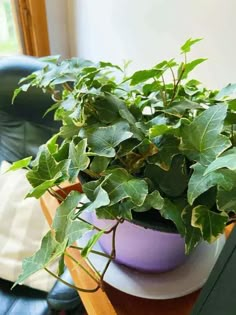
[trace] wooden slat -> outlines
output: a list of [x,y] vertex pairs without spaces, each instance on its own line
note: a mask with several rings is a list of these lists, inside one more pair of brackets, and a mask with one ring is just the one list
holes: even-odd
[[23,37],[24,47],[24,53],[30,55],[39,57],[42,56],[46,56],[50,54],[49,42],[47,22],[46,9],[45,4],[45,0],[18,0],[17,4],[18,8],[19,19],[21,27]]
[[[100,289],[96,290],[98,291],[92,293],[78,292],[85,307],[88,314],[91,315],[113,315],[117,314],[114,309],[108,297],[105,292]],[[69,269],[73,278],[75,285],[78,287],[89,289],[94,288],[96,285],[95,281],[90,277],[68,257],[65,257],[65,263]],[[57,200],[49,194],[47,192],[40,200],[43,212],[50,226],[51,226],[53,218],[55,214],[58,204]],[[86,262],[81,256],[78,250],[74,249],[68,249],[67,252],[83,265],[89,272],[94,274],[93,270],[89,266]]]

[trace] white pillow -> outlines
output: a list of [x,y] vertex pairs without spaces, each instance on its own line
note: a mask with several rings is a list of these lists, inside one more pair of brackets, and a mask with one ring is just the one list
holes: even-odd
[[[9,168],[10,164],[4,161],[0,167],[0,253],[0,278],[15,282],[22,270],[22,261],[23,259],[32,255],[39,249],[42,237],[45,235],[49,228],[41,209],[39,200],[32,198],[28,198],[24,199],[30,189],[30,185],[25,177],[25,170],[20,170],[4,173]],[[24,282],[24,285],[37,289],[45,291],[50,291],[56,280],[45,271],[39,271]]]

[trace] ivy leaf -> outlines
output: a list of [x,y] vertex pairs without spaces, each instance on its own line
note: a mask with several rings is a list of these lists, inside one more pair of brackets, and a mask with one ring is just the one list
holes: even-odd
[[185,157],[181,155],[178,155],[173,158],[171,166],[168,171],[162,170],[159,166],[151,164],[147,165],[145,171],[145,176],[151,180],[155,187],[159,187],[167,196],[173,197],[177,197],[181,195],[187,188],[188,182],[189,177],[186,171]]
[[209,173],[205,175],[204,174],[206,169],[207,168],[198,163],[193,166],[192,167],[194,171],[189,181],[187,194],[188,200],[191,206],[192,205],[195,199],[203,193],[208,190],[212,187],[216,185],[220,185],[226,189],[227,189],[231,187],[231,183],[225,178],[224,174],[215,172]]
[[204,175],[209,174],[209,173],[221,168],[227,168],[233,171],[236,170],[236,148],[232,148],[224,153],[219,157],[214,160],[207,168]]
[[229,84],[225,87],[220,91],[219,91],[215,97],[215,98],[217,101],[232,100],[236,99],[236,84]]
[[133,134],[129,130],[129,124],[125,121],[120,121],[116,123],[107,127],[89,128],[81,130],[79,136],[88,138],[88,144],[92,151],[93,152],[100,156],[110,157],[114,157],[116,153],[115,151],[115,147],[125,140],[131,138]]
[[206,58],[201,58],[194,60],[184,65],[184,71],[182,77],[182,79],[186,79],[187,78],[189,73],[197,66],[207,60]]
[[235,212],[236,214],[236,186],[229,191],[224,190],[223,188],[219,188],[217,194],[217,201],[216,199],[217,204],[217,208],[221,211],[229,213],[230,212]]
[[57,138],[58,140],[59,134],[56,134],[48,140],[46,144],[47,147],[50,153],[53,154],[57,153],[58,149]]
[[72,161],[72,165],[70,167],[70,172],[71,170],[73,174],[73,178],[77,177],[79,172],[87,168],[90,162],[90,160],[87,155],[86,151],[87,147],[87,139],[83,139],[76,145],[72,141],[69,146],[69,157]]
[[168,113],[175,116],[180,118],[184,115],[187,110],[190,110],[202,108],[203,107],[199,104],[195,102],[191,101],[187,99],[183,99],[183,100],[176,102],[174,102],[171,106],[167,108],[162,110],[164,113]]
[[17,280],[14,284],[13,287],[24,282],[25,280],[33,274],[42,269],[46,267],[57,258],[61,256],[63,253],[65,249],[66,245],[66,240],[60,244],[53,237],[51,231],[49,231],[44,237],[42,241],[40,249],[33,255],[30,257],[26,258],[23,260],[22,271]]
[[60,136],[65,139],[71,139],[75,136],[78,135],[79,130],[78,126],[75,125],[72,119],[71,120],[67,120],[65,124],[65,121],[63,125],[60,129]]
[[223,128],[224,119],[226,116],[227,110],[227,106],[221,104],[213,106],[203,112],[193,120],[193,122],[187,125],[183,123],[180,128],[182,141],[180,146],[180,150],[182,150],[187,156],[190,160],[194,160],[199,162],[203,165],[207,165],[211,162],[220,154],[226,149],[231,146],[231,142],[229,141],[227,137],[220,134]]
[[88,242],[87,243],[83,248],[81,252],[81,256],[85,258],[85,257],[89,256],[88,255],[91,251],[94,246],[103,234],[104,234],[105,230],[102,230],[97,233],[91,236]]
[[152,157],[149,158],[149,162],[152,164],[156,164],[157,165],[164,170],[167,171],[169,170],[172,162],[173,157],[179,154],[180,154],[179,146],[180,142],[180,140],[174,136],[172,135],[166,134],[161,137],[156,137],[153,141],[158,149],[158,153]]
[[83,186],[83,190],[84,192],[91,202],[85,205],[82,209],[88,211],[94,211],[99,208],[103,206],[106,206],[110,204],[110,201],[108,193],[104,190],[102,186],[103,184],[107,179],[106,177],[105,179],[101,181],[102,180],[93,181],[86,183]]
[[131,210],[135,209],[137,207],[130,199],[126,199],[121,202],[122,203],[117,203],[111,206],[107,207],[102,207],[96,210],[96,214],[98,218],[102,219],[106,219],[115,220],[120,217],[125,219],[130,220],[132,219],[132,214]]
[[149,135],[151,139],[153,138],[164,134],[173,129],[172,128],[171,126],[163,125],[157,125],[153,126],[153,127],[149,129]]
[[73,215],[75,214],[75,210],[79,203],[82,199],[84,195],[76,191],[72,191],[60,205],[57,209],[52,225],[52,227],[55,231],[55,237],[58,242],[62,243],[66,240],[68,246],[78,239],[82,237],[86,232],[92,229],[91,225],[83,222],[73,220]]
[[176,226],[179,233],[183,236],[185,235],[185,228],[184,223],[182,219],[181,214],[183,209],[183,205],[175,203],[166,198],[164,200],[164,204],[160,211],[161,214],[165,219],[173,221]]
[[154,191],[146,196],[146,197],[143,204],[142,205],[138,207],[134,207],[133,211],[138,212],[143,212],[147,211],[151,209],[155,209],[157,210],[162,209],[162,208],[164,205],[164,200],[160,194],[159,191],[156,190]]
[[125,103],[120,99],[112,95],[108,94],[104,96],[96,98],[94,105],[100,120],[103,122],[107,123],[111,123],[115,121],[117,121],[117,119],[122,118],[128,121],[129,123],[134,124],[136,121],[134,117],[129,110]]
[[[71,93],[72,94],[68,94],[63,100],[59,102],[59,106],[65,110],[66,111],[72,111],[77,104],[78,104],[78,100],[75,95]],[[61,81],[60,83],[62,83]]]
[[162,75],[163,71],[162,69],[150,69],[148,70],[141,70],[136,72],[132,75],[130,79],[131,79],[131,85],[136,85],[140,83],[148,80],[152,78],[158,78]]
[[121,169],[116,169],[107,171],[106,174],[110,175],[106,181],[103,186],[109,195],[110,201],[110,205],[115,204],[124,199],[129,198],[135,205],[140,206],[142,205],[148,193],[148,187],[146,181],[141,179],[137,179],[133,177],[124,169],[120,168]]
[[32,156],[25,158],[12,163],[12,165],[8,168],[7,172],[10,171],[14,171],[24,168],[28,167],[32,159]]
[[193,249],[197,246],[202,239],[202,235],[200,229],[191,225],[192,213],[192,208],[188,206],[183,210],[182,214],[182,218],[184,222],[185,226],[185,252],[186,254],[190,254]]
[[181,46],[181,51],[182,53],[186,53],[190,52],[192,46],[196,43],[202,40],[202,38],[198,38],[194,39],[190,38]]
[[36,197],[34,198],[39,199],[47,190],[55,185],[57,181],[61,176],[60,172],[56,177],[50,180],[46,180],[42,183],[34,188],[28,193],[26,197]]
[[210,243],[214,242],[224,231],[225,226],[228,220],[228,216],[225,212],[217,213],[210,210],[205,206],[199,205],[193,209],[192,218],[192,225],[195,227],[200,229],[202,234],[203,238]]
[[95,156],[92,161],[90,165],[90,169],[94,172],[98,174],[99,174],[106,170],[106,169],[110,162],[110,159],[106,157],[100,156],[102,157],[98,156]]
[[67,160],[62,161],[58,163],[56,161],[46,146],[42,146],[37,157],[36,156],[37,163],[33,168],[32,170],[28,172],[26,176],[30,183],[34,188],[42,184],[46,181],[55,179],[58,181],[62,181],[66,179],[68,175],[69,161]]

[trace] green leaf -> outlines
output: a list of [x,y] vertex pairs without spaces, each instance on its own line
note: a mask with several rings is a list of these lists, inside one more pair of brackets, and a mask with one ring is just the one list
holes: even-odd
[[199,228],[191,226],[192,214],[192,208],[188,206],[183,210],[182,214],[182,218],[184,222],[185,226],[185,252],[186,254],[190,254],[193,249],[197,246],[202,239],[202,236],[201,231]]
[[232,187],[234,188],[229,191],[227,191],[222,188],[219,188],[217,194],[217,206],[220,211],[227,212],[227,213],[234,212],[236,213],[236,187]]
[[232,100],[236,99],[236,84],[229,84],[220,91],[219,92],[215,97],[215,98],[217,101]]
[[209,173],[205,175],[204,172],[205,174],[206,167],[203,166],[198,163],[193,166],[192,167],[194,171],[189,181],[187,194],[188,200],[191,206],[192,205],[195,199],[209,189],[214,186],[219,185],[223,186],[225,189],[230,188],[230,184],[227,180],[223,174],[215,172]]
[[117,203],[111,206],[102,207],[96,210],[96,214],[99,219],[106,219],[115,220],[118,218],[123,218],[129,220],[133,219],[132,218],[132,214],[131,210],[135,209],[137,206],[129,199],[124,199],[121,203]]
[[140,83],[148,80],[152,78],[158,79],[156,78],[158,78],[162,75],[163,71],[164,70],[155,69],[152,69],[148,70],[141,70],[136,72],[132,75],[130,79],[131,79],[131,85],[136,85]]
[[55,185],[57,181],[61,176],[60,172],[58,175],[58,176],[50,180],[46,180],[42,183],[34,188],[28,193],[26,197],[36,197],[34,198],[39,199],[47,190]]
[[189,177],[186,171],[185,159],[182,155],[178,155],[173,158],[172,163],[170,168],[167,172],[156,165],[151,164],[146,166],[145,172],[145,176],[149,178],[153,182],[154,187],[158,187],[168,196],[173,197],[177,197],[181,195],[186,190],[188,182]]
[[17,96],[22,92],[22,88],[20,87],[16,89],[15,88],[14,93],[12,99],[11,104],[14,104],[14,102]]
[[231,170],[236,170],[236,148],[233,148],[225,152],[219,157],[210,164],[207,168],[204,175],[208,174],[218,169],[225,168],[227,168]]
[[99,208],[110,204],[110,200],[107,192],[103,188],[102,186],[105,180],[106,182],[107,178],[106,178],[103,180],[92,181],[84,184],[83,186],[83,190],[84,192],[91,202],[87,204],[83,207],[83,210],[90,211],[94,211]]
[[187,125],[182,124],[180,128],[182,141],[181,142],[180,149],[190,160],[194,160],[199,162],[203,165],[207,165],[211,162],[226,149],[231,146],[231,143],[227,137],[220,134],[223,128],[224,119],[226,116],[227,110],[227,106],[223,105],[216,105],[211,107],[203,112],[193,120],[193,122]]
[[67,95],[66,98],[65,98],[59,103],[60,107],[67,111],[72,111],[78,103],[78,98],[77,100],[76,96],[71,93],[72,94]]
[[164,200],[161,196],[159,192],[159,191],[156,190],[154,191],[146,196],[146,197],[143,204],[142,205],[138,207],[134,207],[133,210],[133,211],[138,212],[143,212],[147,211],[151,209],[155,209],[157,210],[161,209],[164,205]]
[[75,125],[72,119],[70,120],[65,122],[64,120],[63,124],[64,123],[62,127],[60,129],[60,136],[65,139],[71,139],[75,136],[78,135],[79,129],[79,127]]
[[99,174],[106,170],[106,169],[110,162],[110,159],[106,157],[100,156],[102,157],[98,156],[95,156],[92,161],[90,165],[90,169],[94,172],[98,174]]
[[230,109],[234,111],[236,111],[236,99],[231,99],[233,100],[229,100],[228,103],[227,101],[229,108]]
[[115,148],[117,146],[122,142],[127,139],[131,138],[133,134],[129,130],[129,124],[125,121],[120,121],[116,123],[107,127],[89,128],[81,130],[79,136],[88,138],[88,144],[92,151],[93,152],[100,156],[109,157],[114,157],[116,153]]
[[149,163],[157,165],[164,170],[167,171],[169,170],[174,156],[180,154],[179,146],[180,142],[180,140],[174,136],[166,134],[161,137],[158,137],[154,139],[153,140],[158,149],[158,153],[152,157],[149,158]]
[[199,109],[203,107],[199,104],[195,102],[191,101],[187,99],[183,99],[183,100],[176,102],[173,103],[170,107],[163,109],[164,114],[165,113],[168,113],[177,117],[181,117],[180,118],[184,115],[186,111],[195,109]]
[[206,58],[200,58],[195,60],[194,60],[184,65],[184,72],[182,76],[182,79],[186,79],[187,78],[189,73],[196,67],[200,64],[207,60]]
[[29,277],[33,274],[42,269],[46,267],[56,259],[62,255],[65,249],[66,245],[66,241],[60,244],[53,237],[51,231],[49,231],[44,237],[42,241],[40,249],[33,255],[30,257],[24,259],[22,267],[23,271],[22,272],[19,276],[13,287],[18,284],[22,283]]
[[198,38],[194,39],[190,38],[181,46],[181,51],[182,53],[186,53],[190,52],[192,46],[196,43],[202,40],[202,38]]
[[101,121],[107,123],[111,123],[115,121],[117,121],[117,119],[122,118],[126,120],[131,124],[135,124],[136,120],[130,110],[127,106],[124,101],[115,96],[110,94],[106,94],[105,96],[101,97],[102,96],[97,97],[95,101],[94,106]]
[[52,137],[47,141],[46,145],[50,153],[53,154],[57,153],[58,149],[58,145],[57,142],[59,135],[60,134],[54,134],[56,135],[52,135],[54,136]]
[[214,212],[210,210],[205,206],[199,205],[193,209],[192,218],[192,225],[200,229],[202,234],[203,238],[210,243],[214,242],[221,234],[223,234],[225,226],[228,220],[228,216],[227,214],[223,212],[219,213]]
[[185,235],[185,228],[184,223],[181,216],[182,211],[184,207],[180,204],[172,202],[169,199],[165,198],[164,200],[164,204],[160,211],[161,214],[165,219],[173,221],[176,226],[179,233],[183,236]]
[[64,255],[63,255],[59,258],[58,267],[57,274],[59,277],[64,273],[65,269]]
[[41,57],[39,58],[41,62],[42,61],[46,63],[52,63],[56,65],[57,63],[58,65],[59,59],[62,57],[59,55],[55,55],[51,56]]
[[57,181],[61,181],[65,180],[68,176],[69,161],[67,160],[62,161],[58,163],[56,161],[45,145],[43,145],[36,158],[37,162],[37,163],[33,168],[32,170],[28,172],[26,176],[30,183],[34,188],[42,184],[46,181],[56,179]]
[[55,236],[56,240],[60,243],[67,241],[67,245],[69,246],[75,241],[80,238],[88,231],[92,229],[92,225],[79,221],[72,220],[75,213],[76,207],[78,206],[84,195],[76,191],[72,191],[60,205],[57,209],[52,225],[52,227],[55,231]]
[[27,167],[28,167],[32,159],[32,156],[25,158],[12,163],[12,165],[8,168],[7,172],[9,171],[13,171]]
[[135,178],[130,175],[125,169],[120,168],[118,169],[110,170],[105,173],[111,176],[105,181],[103,186],[109,195],[110,201],[110,205],[115,204],[124,199],[129,198],[135,205],[140,206],[142,205],[148,193],[148,188],[147,184],[145,180]]
[[149,134],[150,138],[152,138],[162,135],[166,133],[170,130],[172,130],[172,127],[165,125],[155,125],[155,126],[149,129]]
[[104,234],[105,230],[102,230],[97,233],[91,236],[89,240],[82,250],[81,252],[81,256],[85,258],[86,257],[87,257],[89,253],[90,253],[94,246],[103,234]]
[[109,62],[100,61],[99,63],[101,68],[107,68],[105,67],[115,68],[121,71],[122,72],[124,71],[117,65],[113,64]]
[[120,102],[116,102],[115,98],[107,95],[107,96],[102,97],[100,96],[96,98],[93,106],[94,106],[101,122],[110,123],[114,122],[115,121],[119,118],[120,118],[119,111],[119,106],[121,106],[121,102],[123,106],[124,106],[123,102],[119,101]]
[[71,142],[69,146],[69,157],[72,161],[72,166],[70,166],[70,171],[74,172],[73,173],[73,177],[76,178],[77,178],[79,172],[87,168],[90,162],[90,160],[87,155],[86,151],[87,147],[87,139],[83,139],[76,145],[75,146],[74,142]]

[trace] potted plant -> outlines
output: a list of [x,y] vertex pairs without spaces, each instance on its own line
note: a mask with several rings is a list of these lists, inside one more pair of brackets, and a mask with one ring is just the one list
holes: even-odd
[[[34,85],[51,95],[55,103],[48,111],[54,111],[55,120],[61,121],[62,125],[60,129],[46,144],[41,147],[35,160],[31,161],[31,157],[14,163],[11,169],[28,167],[27,178],[33,187],[27,196],[39,198],[47,191],[61,201],[52,225],[53,233],[49,232],[44,238],[40,250],[33,256],[23,261],[23,273],[19,276],[18,283],[59,257],[62,267],[65,250],[89,231],[94,231],[84,248],[80,248],[82,256],[86,257],[93,250],[93,246],[99,239],[110,261],[115,258],[128,265],[133,265],[123,257],[127,250],[120,256],[118,239],[119,229],[126,228],[120,234],[124,244],[130,240],[132,227],[143,235],[134,238],[140,242],[131,246],[141,250],[142,256],[146,256],[146,250],[152,250],[159,241],[154,259],[160,256],[160,247],[166,259],[161,267],[156,261],[157,270],[162,271],[175,266],[184,261],[186,257],[201,241],[214,242],[224,231],[225,226],[235,218],[236,204],[235,193],[236,189],[235,138],[236,106],[235,85],[229,85],[220,91],[206,89],[200,82],[194,79],[188,79],[191,71],[205,60],[204,58],[188,61],[188,54],[192,46],[201,39],[189,39],[181,48],[183,62],[178,62],[173,59],[159,63],[152,68],[138,71],[131,75],[127,75],[127,64],[121,67],[105,61],[96,63],[78,59],[59,61],[59,57],[52,57],[45,59],[46,65],[44,69],[33,73],[22,81],[14,96]],[[79,176],[83,192],[73,191],[69,195],[58,194],[54,188],[66,180],[73,183]],[[152,242],[141,246],[140,240],[150,233]],[[145,267],[142,262],[136,268],[149,270],[156,270],[153,266]],[[85,213],[91,213],[92,222],[85,217]],[[174,258],[170,258],[170,253],[174,253]],[[167,261],[175,262],[168,266]]]

